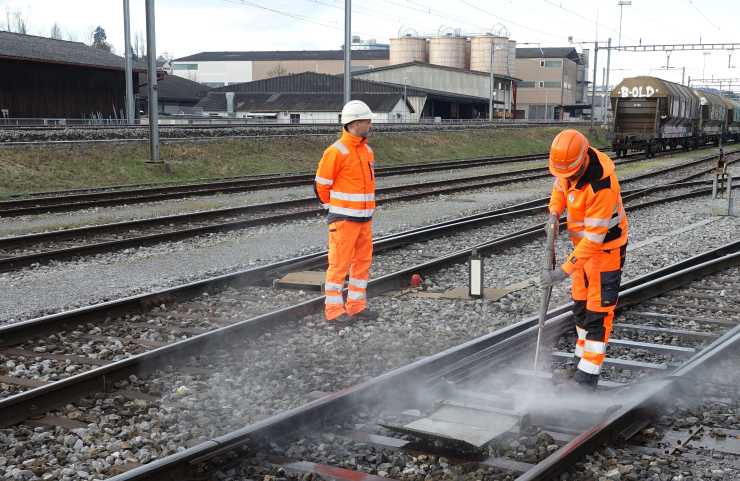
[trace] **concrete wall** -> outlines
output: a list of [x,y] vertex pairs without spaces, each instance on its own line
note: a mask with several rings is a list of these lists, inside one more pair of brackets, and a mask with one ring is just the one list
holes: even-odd
[[[172,74],[185,78],[192,79],[196,76],[199,83],[222,83],[226,85],[264,79],[269,77],[268,72],[275,70],[279,66],[283,68],[286,74],[304,72],[309,71],[328,74],[338,74],[343,73],[343,60],[322,60],[316,61],[297,60],[293,61],[210,61],[188,62],[173,62]],[[353,60],[352,65],[356,67],[379,67],[389,65],[389,60]],[[198,64],[198,70],[177,70],[173,68],[178,64]]]
[[[268,72],[275,69],[279,66],[286,70],[286,74],[295,73],[300,73],[308,71],[333,75],[343,73],[344,69],[344,65],[343,60],[321,60],[315,61],[299,60],[293,61],[257,61],[253,62],[253,76],[252,80],[261,80],[269,77]],[[371,66],[375,68],[389,65],[389,60],[352,60],[351,65],[357,67],[367,67]]]
[[[173,62],[173,74],[184,78],[195,79],[201,83],[222,83],[225,85],[251,81],[253,74],[253,62],[249,61],[211,61],[207,62]],[[195,64],[198,66],[197,70],[177,70],[175,66],[179,64]]]
[[[315,111],[277,111],[277,119],[281,122],[289,122],[292,114],[300,114],[301,123],[314,123],[339,122],[339,117],[342,111],[323,111],[319,112]],[[401,99],[391,112],[377,112],[378,116],[373,121],[378,123],[397,122],[407,121],[413,118],[409,110]],[[216,114],[224,117],[228,117],[227,111],[214,111],[204,110],[203,115],[207,117],[212,114]],[[235,119],[239,119],[244,118],[248,111],[236,111]],[[415,117],[418,118],[418,113]]]
[[395,83],[402,85],[407,77],[406,84],[412,86],[487,98],[489,96],[490,80],[487,74],[441,69],[419,65],[412,65],[387,70],[375,71],[371,70],[358,73],[354,77],[370,80]]

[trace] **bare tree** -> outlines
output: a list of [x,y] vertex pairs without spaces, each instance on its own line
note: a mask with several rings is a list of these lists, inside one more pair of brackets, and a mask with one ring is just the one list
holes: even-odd
[[53,39],[62,40],[63,36],[62,29],[58,22],[54,22],[50,29],[49,36],[49,37]]
[[193,70],[188,70],[186,78],[189,80],[200,83],[199,76],[198,72]]
[[94,25],[89,25],[84,29],[82,36],[82,42],[87,45],[92,46],[94,42],[95,38],[95,34],[96,26]]
[[269,78],[284,76],[288,74],[288,72],[286,68],[282,66],[281,62],[279,62],[273,69],[269,70],[266,74]]
[[158,61],[167,62],[172,61],[174,58],[174,54],[167,52],[162,52],[157,59]]
[[144,60],[146,57],[146,45],[145,45],[143,32],[141,30],[137,30],[134,34],[134,52],[140,60]]
[[25,13],[21,7],[19,7],[12,11],[9,5],[6,9],[6,18],[5,25],[2,26],[2,29],[11,32],[23,34],[28,34],[31,27],[29,16],[29,10],[27,9]]
[[65,27],[65,36],[68,41],[79,42],[79,31],[77,30],[72,30],[67,27]]

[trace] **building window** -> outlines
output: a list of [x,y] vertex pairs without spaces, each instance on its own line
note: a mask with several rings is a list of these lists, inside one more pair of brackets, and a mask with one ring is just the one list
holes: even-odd
[[214,88],[224,87],[225,85],[225,83],[221,82],[204,82],[203,85]]
[[562,68],[562,60],[541,60],[540,63],[540,67],[557,68]]
[[517,87],[520,88],[535,88],[535,82],[533,81],[527,81],[525,82],[518,82]]
[[372,68],[372,66],[351,66],[351,72],[361,71],[366,70]]
[[564,82],[563,85],[565,89],[570,89],[568,90],[572,89],[572,84],[568,82]]
[[198,70],[198,64],[176,64],[173,66],[174,70]]
[[290,114],[290,123],[300,123],[300,114]]
[[561,88],[561,82],[557,81],[545,81],[539,83],[544,84],[543,87],[546,88]]

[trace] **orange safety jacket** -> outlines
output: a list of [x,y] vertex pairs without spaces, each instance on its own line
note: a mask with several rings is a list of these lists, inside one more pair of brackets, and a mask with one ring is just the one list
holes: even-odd
[[557,178],[554,183],[549,206],[550,212],[555,212],[560,216],[567,209],[567,226],[573,242],[576,247],[561,268],[569,275],[583,267],[586,263],[597,251],[614,249],[626,245],[628,237],[627,221],[620,193],[620,187],[614,172],[614,164],[609,157],[595,149],[589,147],[589,164],[580,179],[574,184],[563,178]]
[[342,138],[326,149],[320,162],[316,173],[314,190],[321,203],[328,212],[328,219],[329,223],[341,220],[347,220],[357,222],[367,222],[371,220],[375,207],[374,155],[372,150],[367,144],[367,139],[353,136],[344,129]]

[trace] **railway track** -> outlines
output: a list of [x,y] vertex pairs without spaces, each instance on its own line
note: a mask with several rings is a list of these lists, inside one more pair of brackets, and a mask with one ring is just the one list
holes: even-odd
[[[213,374],[211,369],[186,365],[193,354],[221,349],[300,319],[322,308],[323,300],[318,294],[267,293],[264,286],[270,284],[267,274],[290,266],[302,270],[315,256],[301,258],[156,293],[108,303],[0,328],[0,337],[5,348],[1,354],[15,363],[14,372],[26,372],[18,366],[33,359],[45,360],[48,369],[57,371],[57,363],[64,365],[63,374],[56,382],[40,381],[9,375],[0,379],[4,386],[16,386],[15,395],[0,401],[0,412],[3,425],[25,422],[42,427],[67,425],[67,429],[78,429],[85,422],[69,423],[70,418],[50,419],[42,414],[84,396],[97,393],[103,397],[129,399],[149,404],[161,394],[153,384],[140,380],[160,369],[197,376]],[[423,274],[466,261],[470,249],[464,249],[370,281],[369,295],[377,295],[403,286],[413,272]],[[437,226],[432,229],[417,229],[415,233],[389,238],[386,248],[393,244],[397,247],[478,226],[495,224],[495,219],[474,219],[466,226],[461,222]],[[542,235],[539,221],[531,228],[515,232],[478,246],[478,251],[488,254],[527,242]],[[738,249],[740,243],[733,243],[717,251],[662,271],[671,272]],[[523,212],[506,213],[501,217],[522,217],[527,206],[521,206]],[[532,208],[529,214],[537,214],[544,206]],[[214,447],[210,442],[195,450]],[[266,302],[265,295],[279,301]],[[652,205],[666,200],[659,199],[648,203]],[[118,387],[117,393],[103,394]],[[37,419],[28,421],[28,415]]]
[[[148,219],[108,224],[0,239],[0,272],[14,270],[40,263],[65,260],[128,248],[134,248],[190,238],[194,236],[321,216],[325,210],[313,208],[316,204],[315,198],[304,198],[295,200]],[[425,197],[471,190],[548,177],[547,169],[538,168],[448,180],[377,189],[376,205],[413,200]],[[710,161],[714,157],[708,156],[686,163],[623,180],[622,184],[626,185]],[[705,174],[709,170],[704,170],[687,176],[677,182],[688,182]],[[685,186],[702,188],[704,182],[698,181]],[[478,215],[484,217],[504,212],[497,210]],[[728,153],[729,162],[737,162],[740,158],[735,159]],[[704,195],[706,191],[700,189],[694,195]],[[511,176],[523,173],[521,177]],[[399,195],[384,196],[395,193]]]
[[[203,182],[180,185],[146,186],[139,188],[118,188],[88,189],[73,191],[44,192],[26,195],[22,194],[9,194],[10,200],[0,201],[0,217],[9,217],[86,209],[95,207],[112,206],[144,202],[151,202],[195,196],[204,196],[313,185],[315,173],[299,173],[252,176],[248,176],[211,182]],[[547,158],[547,153],[530,154],[469,159],[386,167],[378,167],[375,171],[377,176],[406,175],[438,171],[462,169],[490,165],[525,162]],[[456,182],[473,182],[477,178],[482,180],[533,173],[547,173],[547,167],[507,171],[467,178],[444,181],[434,185],[444,185]],[[640,154],[633,154],[625,160],[617,161],[617,166],[640,161],[646,158]]]

